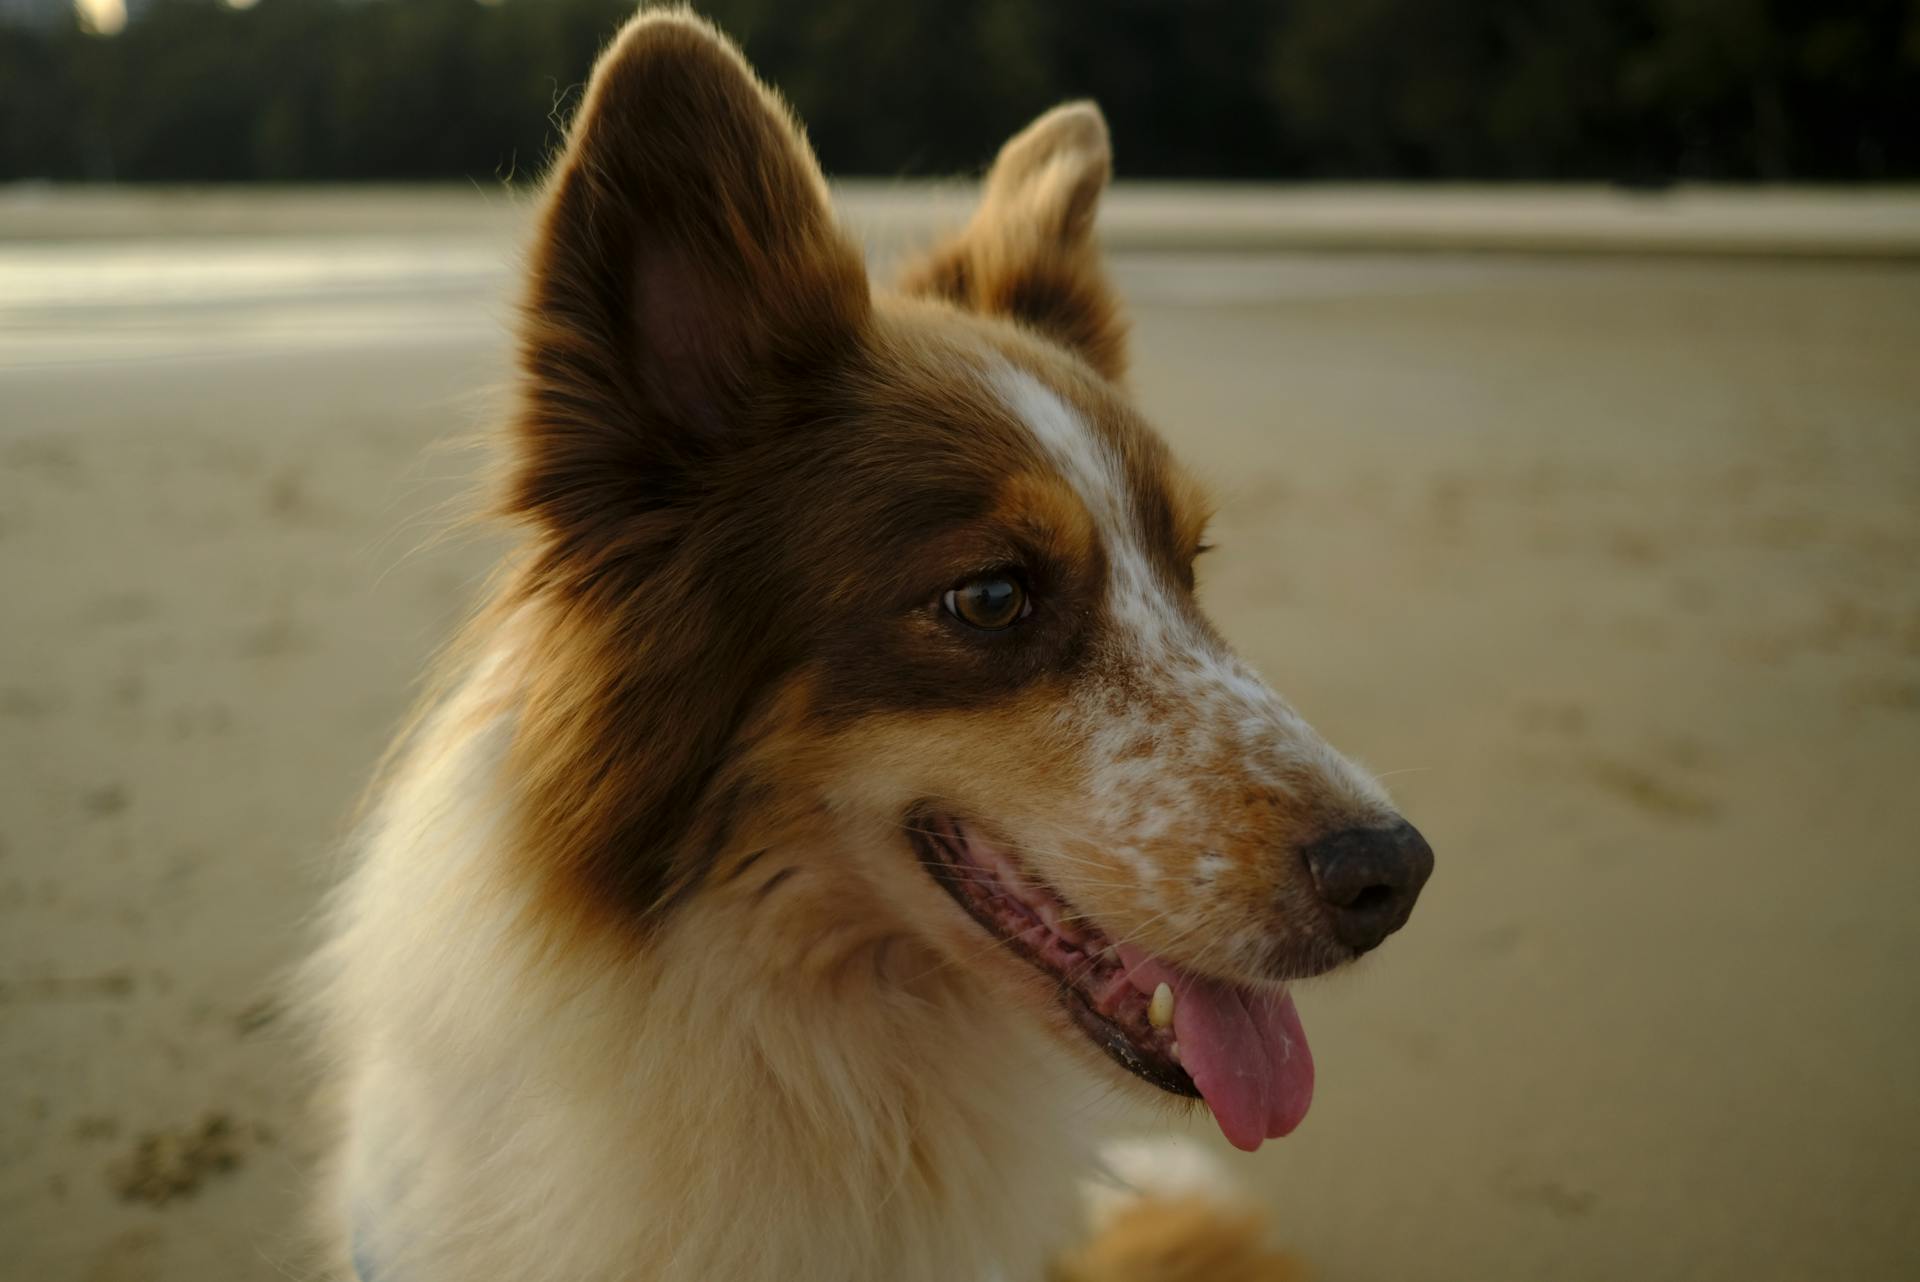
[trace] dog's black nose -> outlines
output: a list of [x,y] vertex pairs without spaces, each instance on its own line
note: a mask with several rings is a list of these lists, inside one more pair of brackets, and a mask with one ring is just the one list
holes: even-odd
[[1318,893],[1328,911],[1335,935],[1342,943],[1362,951],[1371,950],[1406,923],[1421,890],[1433,870],[1434,858],[1430,846],[1414,827],[1403,820],[1389,827],[1345,830],[1315,841],[1303,854]]

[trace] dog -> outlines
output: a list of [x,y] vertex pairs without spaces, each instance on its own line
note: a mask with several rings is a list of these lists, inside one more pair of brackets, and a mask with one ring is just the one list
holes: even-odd
[[1106,125],[1091,103],[1056,107],[1004,146],[966,227],[876,291],[797,124],[722,34],[682,11],[634,18],[601,56],[548,183],[530,254],[499,506],[523,537],[384,772],[312,976],[342,1121],[325,1210],[344,1276],[374,1282],[947,1279],[1274,1277],[1241,1222],[1193,1207],[1070,1254],[1083,1180],[1098,1162],[1086,1115],[1114,1094],[1203,1106],[1231,1144],[1249,1150],[1298,1126],[1312,1096],[1313,1061],[1287,984],[1348,964],[1405,923],[1433,854],[1369,775],[1329,746],[1225,645],[1194,599],[1208,500],[1127,398],[1125,324],[1094,240],[1095,213],[1111,167]]

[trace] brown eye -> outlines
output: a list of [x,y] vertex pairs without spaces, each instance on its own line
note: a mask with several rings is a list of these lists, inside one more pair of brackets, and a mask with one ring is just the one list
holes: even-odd
[[988,631],[1004,630],[1025,617],[1031,609],[1025,588],[1016,578],[1002,574],[993,574],[970,580],[947,592],[942,599],[943,607],[954,617],[975,628]]

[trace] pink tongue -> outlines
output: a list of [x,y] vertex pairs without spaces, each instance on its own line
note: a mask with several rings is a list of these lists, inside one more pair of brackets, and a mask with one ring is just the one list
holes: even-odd
[[1265,1139],[1284,1137],[1297,1127],[1310,1107],[1314,1081],[1313,1062],[1292,996],[1262,993],[1187,973],[1124,945],[1119,951],[1132,985],[1150,995],[1161,982],[1169,984],[1176,997],[1173,1030],[1182,1063],[1212,1111],[1225,1137],[1237,1148],[1253,1152]]

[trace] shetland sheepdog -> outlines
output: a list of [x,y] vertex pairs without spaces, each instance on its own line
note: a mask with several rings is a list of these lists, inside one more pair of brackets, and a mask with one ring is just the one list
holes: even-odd
[[832,212],[823,177],[796,122],[723,36],[684,12],[648,12],[629,23],[601,58],[549,182],[531,248],[499,504],[524,537],[385,773],[314,973],[343,1124],[325,1200],[344,1275],[368,1282],[770,1282],[1277,1276],[1237,1221],[1180,1208],[1169,1238],[1136,1221],[1071,1254],[1095,1114],[1116,1094],[1197,1103],[1241,1150],[1289,1133],[1308,1110],[1314,1069],[1288,984],[1349,963],[1405,923],[1433,858],[1372,778],[1329,746],[1228,648],[1195,601],[1208,500],[1128,399],[1125,328],[1093,235],[1111,158],[1103,116],[1088,102],[1052,109],[1003,147],[970,223],[880,290]]

